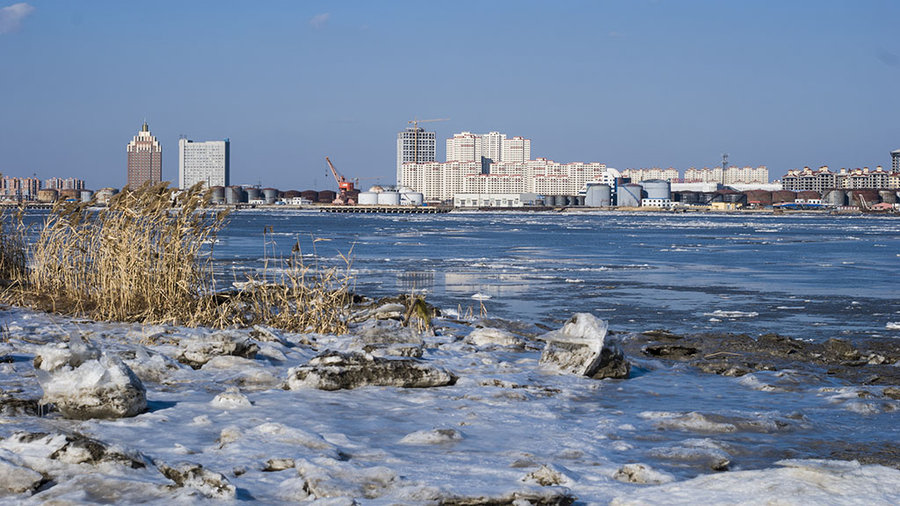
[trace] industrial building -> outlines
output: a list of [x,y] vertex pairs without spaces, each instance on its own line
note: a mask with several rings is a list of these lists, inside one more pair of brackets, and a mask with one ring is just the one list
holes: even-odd
[[230,185],[230,140],[197,142],[181,137],[179,141],[179,188],[186,189],[197,183],[203,183],[208,187],[221,186],[226,187]]

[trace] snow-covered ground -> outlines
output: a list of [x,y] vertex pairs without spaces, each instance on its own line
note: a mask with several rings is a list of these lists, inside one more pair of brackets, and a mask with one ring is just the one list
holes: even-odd
[[[593,380],[540,364],[544,343],[514,328],[478,330],[451,320],[436,320],[436,333],[420,335],[389,320],[364,322],[346,336],[288,334],[266,328],[228,331],[88,322],[8,307],[1,313],[0,382],[3,417],[0,427],[0,501],[28,503],[134,502],[189,503],[201,500],[253,500],[269,503],[328,499],[336,503],[401,503],[505,501],[647,504],[671,503],[900,504],[900,470],[837,460],[773,460],[763,468],[741,469],[761,437],[774,447],[780,435],[805,431],[813,421],[778,410],[740,409],[727,400],[692,402],[689,394],[682,401],[693,408],[679,410],[658,397],[667,385],[735,397],[732,403],[747,404],[742,397],[791,395],[763,391],[736,378],[704,377],[644,361],[628,380]],[[383,365],[383,359],[412,361],[427,373],[414,378],[445,385],[423,388],[375,386],[333,390],[316,389],[308,370],[316,364],[319,380],[349,357]],[[129,371],[145,391],[146,410],[134,417],[67,419],[60,412],[14,400],[44,399],[58,403],[73,396],[88,403],[109,394],[108,387],[127,389],[128,409],[141,394]],[[851,391],[843,396],[804,395],[820,406],[862,402]],[[896,409],[896,400],[870,404],[876,412]],[[862,416],[849,406],[835,408],[849,416]],[[757,382],[778,381],[761,375]]]

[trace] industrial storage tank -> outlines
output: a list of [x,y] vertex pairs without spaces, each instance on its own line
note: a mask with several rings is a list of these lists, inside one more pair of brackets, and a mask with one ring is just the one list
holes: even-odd
[[844,190],[838,189],[831,189],[824,192],[822,199],[824,204],[829,206],[838,207],[845,206],[847,202],[846,199],[846,194]]
[[248,188],[244,191],[246,191],[247,201],[260,200],[262,197],[262,191],[258,188]]
[[639,184],[627,183],[618,187],[616,205],[619,207],[639,207],[641,203],[643,187]]
[[278,190],[273,188],[264,188],[262,191],[263,196],[267,204],[274,204],[278,198]]
[[246,195],[242,188],[238,186],[229,186],[224,189],[225,196],[225,200],[226,204],[238,204],[246,201]]
[[119,193],[119,190],[114,188],[104,188],[100,190],[95,194],[97,199],[98,203],[106,204],[113,196]]
[[289,190],[284,192],[282,196],[285,200],[290,200],[298,197],[302,197],[304,193],[310,193],[314,194],[314,199],[310,199],[314,202],[318,200],[318,192],[312,191],[307,190],[306,192],[302,192],[295,190]]
[[891,190],[883,190],[879,192],[881,202],[889,204],[896,204],[898,200],[897,199],[897,195],[895,191]]
[[603,184],[589,183],[587,186],[587,190],[585,200],[585,205],[592,207],[609,207],[611,204],[611,190],[610,186]]
[[586,198],[585,196],[579,196],[576,196],[576,200],[575,205],[578,206],[585,206],[585,202]]
[[318,193],[318,202],[323,203],[331,203],[335,200],[337,196],[336,192],[329,190],[323,190]]
[[58,191],[58,196],[59,200],[80,200],[80,190],[70,189],[63,189]]
[[646,198],[651,199],[671,199],[671,185],[669,181],[661,180],[648,180],[641,183],[644,192],[646,192]]
[[772,204],[783,203],[793,203],[796,199],[797,194],[792,191],[788,190],[781,190],[772,192]]
[[771,206],[773,201],[772,192],[764,190],[751,190],[744,192],[746,199],[748,205],[755,205],[764,207],[767,206]]
[[424,194],[420,192],[404,192],[400,194],[400,201],[402,205],[421,206],[424,204]]
[[393,205],[395,206],[400,205],[400,193],[395,191],[386,191],[378,193],[377,197],[377,201],[379,205]]
[[81,201],[85,203],[89,202],[93,199],[94,193],[92,190],[81,190],[80,193],[80,197]]
[[368,191],[366,192],[360,192],[357,199],[357,203],[360,205],[378,205],[378,197],[379,193],[375,192]]
[[40,189],[37,193],[37,200],[42,203],[52,203],[58,200],[59,194],[57,190],[53,189]]
[[225,204],[225,188],[222,186],[214,186],[210,188],[211,192],[211,199],[214,204]]
[[[313,202],[319,202],[319,192],[312,190],[306,190],[301,192],[296,192],[296,195],[292,195],[289,197],[286,194],[285,198],[290,198],[300,197],[306,200]],[[327,202],[331,202],[332,199]],[[286,193],[291,193],[290,191]]]
[[379,193],[385,191],[383,187],[379,185],[374,185],[369,188],[368,192]]

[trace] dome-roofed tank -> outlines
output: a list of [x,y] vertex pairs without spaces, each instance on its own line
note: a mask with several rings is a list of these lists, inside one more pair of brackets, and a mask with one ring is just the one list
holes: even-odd
[[230,204],[232,205],[241,203],[246,202],[246,195],[242,188],[238,186],[229,186],[225,188],[225,198],[226,204]]
[[424,197],[423,193],[410,191],[408,192],[400,192],[400,201],[401,205],[419,206],[423,205],[424,201]]
[[755,205],[763,207],[772,205],[773,201],[772,192],[764,190],[750,190],[745,193],[748,205]]
[[308,200],[312,202],[319,202],[319,192],[314,190],[305,190],[290,197],[291,198],[298,196],[304,199]]
[[881,202],[891,204],[896,204],[898,200],[896,191],[892,190],[883,190],[879,192]]
[[772,192],[772,204],[783,203],[793,203],[796,199],[797,194],[792,191],[788,190],[781,190]]
[[80,200],[80,190],[72,189],[63,189],[59,191],[59,200]]
[[89,202],[93,199],[94,193],[92,190],[82,189],[84,190],[80,190],[80,198],[82,202]]
[[211,197],[212,203],[217,204],[225,204],[225,188],[222,186],[214,186],[210,188],[211,193]]
[[802,190],[797,193],[797,199],[801,199],[805,201],[813,200],[817,200],[821,198],[821,196],[819,192],[811,190]]
[[329,190],[323,190],[318,193],[318,203],[326,203],[331,204],[335,199],[337,195],[336,192]]
[[370,187],[368,191],[370,192],[379,193],[385,190],[384,189],[382,186],[378,185],[374,185]]

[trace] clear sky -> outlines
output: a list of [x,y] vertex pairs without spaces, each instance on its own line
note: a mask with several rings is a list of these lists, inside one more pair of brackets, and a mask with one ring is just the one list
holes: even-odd
[[900,2],[894,1],[480,1],[429,2],[375,1],[29,1],[23,4],[0,0],[0,173],[11,176],[82,177],[90,188],[125,185],[127,145],[145,117],[163,146],[163,178],[177,182],[177,139],[181,133],[195,140],[231,139],[232,182],[295,189],[336,187],[327,170],[325,155],[348,177],[377,178],[392,184],[396,165],[396,135],[413,117],[451,119],[425,125],[438,133],[438,159],[444,160],[444,139],[463,130],[481,133],[495,130],[532,139],[532,154],[563,162],[596,160],[617,168],[713,166],[726,151],[735,165],[767,165],[773,178],[792,167],[828,165],[833,168],[890,165],[889,151],[900,148]]

